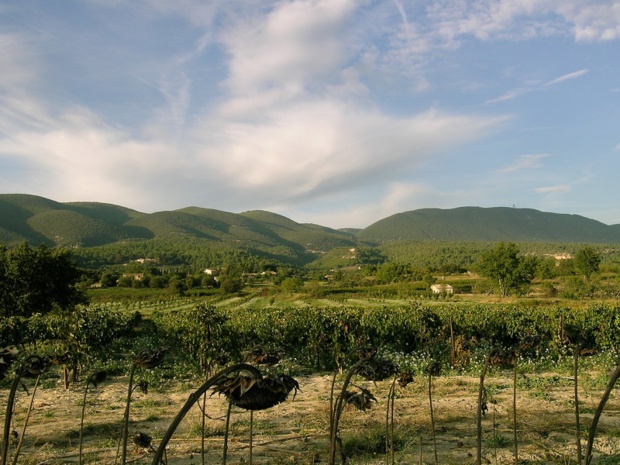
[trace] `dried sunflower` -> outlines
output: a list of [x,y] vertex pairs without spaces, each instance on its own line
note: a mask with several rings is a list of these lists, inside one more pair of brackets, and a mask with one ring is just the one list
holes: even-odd
[[440,362],[434,361],[432,362],[431,362],[427,365],[426,370],[427,374],[431,376],[438,376],[441,374],[442,366]]
[[24,363],[24,367],[23,376],[29,378],[35,378],[39,376],[45,372],[52,364],[52,359],[48,357],[43,357],[36,355],[32,355],[27,358]]
[[299,389],[299,384],[295,379],[287,375],[276,374],[278,375],[269,375],[261,378],[242,375],[238,375],[234,377],[225,378],[213,388],[213,393],[224,394],[233,405],[248,410],[262,410],[270,408],[286,400],[290,392],[294,390],[296,394]]
[[515,353],[511,351],[510,352],[500,349],[492,349],[489,355],[489,364],[493,366],[500,366],[502,367],[513,366],[515,358]]
[[92,384],[95,388],[107,378],[107,371],[103,370],[102,370],[92,374],[87,380],[87,384]]
[[4,379],[7,372],[15,360],[19,350],[13,347],[7,347],[0,350],[0,380]]
[[374,381],[382,381],[398,373],[399,369],[392,361],[385,359],[374,357],[373,358],[365,359],[359,362],[359,366],[355,372],[367,380]]
[[346,391],[344,394],[344,400],[346,404],[352,405],[359,410],[364,412],[371,407],[373,401],[377,403],[377,401],[373,394],[367,389],[362,387],[358,387],[359,391],[356,392],[352,391]]
[[167,349],[143,349],[138,355],[134,357],[133,362],[136,366],[149,369],[154,368],[160,365],[164,360]]
[[397,380],[397,382],[401,388],[405,388],[409,383],[413,382],[413,377],[411,373],[409,372],[404,372],[402,373],[401,373]]
[[261,364],[270,366],[277,364],[281,360],[282,356],[280,352],[276,350],[272,351],[268,351],[259,345],[254,347],[245,353],[244,362],[252,362],[261,365]]
[[152,448],[152,437],[146,433],[142,432],[138,432],[133,436],[133,441],[137,448],[150,449]]

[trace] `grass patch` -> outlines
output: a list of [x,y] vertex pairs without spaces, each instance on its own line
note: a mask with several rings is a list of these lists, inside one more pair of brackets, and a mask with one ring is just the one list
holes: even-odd
[[[375,456],[385,454],[386,450],[386,443],[385,428],[377,426],[366,429],[359,433],[347,435],[343,439],[343,452],[346,457],[351,458],[367,456]],[[395,431],[393,441],[393,446],[395,451],[402,451],[407,445],[411,436],[402,431]]]

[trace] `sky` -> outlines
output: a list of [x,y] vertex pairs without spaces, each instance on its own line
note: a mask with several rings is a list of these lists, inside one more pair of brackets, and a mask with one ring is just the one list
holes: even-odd
[[62,202],[95,201],[121,205],[147,213],[196,206],[234,212],[260,209],[279,213],[301,223],[315,223],[335,228],[362,228],[392,214],[423,208],[454,208],[463,206],[532,208],[548,212],[577,214],[609,224],[620,224],[620,0],[428,0],[3,0],[0,4],[0,193],[28,193]]

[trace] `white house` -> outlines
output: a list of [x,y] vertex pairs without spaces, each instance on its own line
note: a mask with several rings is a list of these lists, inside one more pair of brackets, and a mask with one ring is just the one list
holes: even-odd
[[447,294],[453,294],[454,290],[452,286],[448,284],[434,284],[430,286],[433,293],[438,294],[444,293]]

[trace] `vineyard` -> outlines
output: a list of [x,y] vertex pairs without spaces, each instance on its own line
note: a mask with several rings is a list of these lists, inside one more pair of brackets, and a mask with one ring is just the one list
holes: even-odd
[[[443,463],[618,463],[620,401],[616,400],[613,372],[620,360],[620,306],[611,304],[568,306],[404,302],[388,305],[380,299],[358,306],[349,301],[325,306],[309,305],[301,301],[275,305],[238,296],[221,296],[204,302],[188,297],[134,301],[114,301],[94,306],[81,306],[71,313],[56,312],[3,318],[0,324],[0,394],[4,423],[2,463],[156,463],[185,464],[228,463]],[[260,393],[258,408],[250,399]]]

